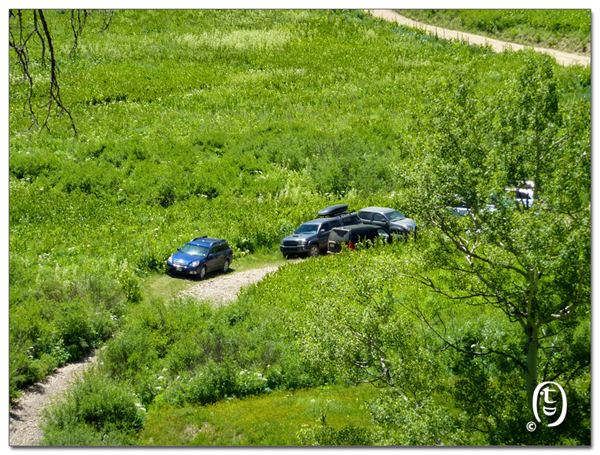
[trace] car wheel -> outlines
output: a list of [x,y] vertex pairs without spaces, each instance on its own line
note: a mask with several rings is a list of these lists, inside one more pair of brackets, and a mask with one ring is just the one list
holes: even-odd
[[310,246],[309,252],[309,256],[314,258],[318,257],[320,253],[320,249],[318,245],[316,244],[314,244]]
[[206,276],[207,270],[206,264],[201,267],[198,277],[199,275],[199,279],[203,279]]
[[230,263],[230,260],[228,259],[226,259],[223,267],[223,272],[228,272]]

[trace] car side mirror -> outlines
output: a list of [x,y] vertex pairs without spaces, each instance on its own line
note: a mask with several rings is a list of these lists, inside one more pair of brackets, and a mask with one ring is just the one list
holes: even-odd
[[177,252],[178,250],[180,253],[181,249],[182,248],[177,248]]

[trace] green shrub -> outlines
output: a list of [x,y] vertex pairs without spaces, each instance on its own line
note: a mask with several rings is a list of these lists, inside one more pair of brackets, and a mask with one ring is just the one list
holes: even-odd
[[68,393],[65,401],[48,411],[47,416],[48,426],[59,430],[71,428],[75,425],[82,425],[91,427],[96,430],[101,430],[105,428],[113,429],[125,432],[138,429],[142,426],[145,418],[145,412],[132,390],[125,384],[94,372],[85,374],[83,380],[78,382]]
[[370,446],[374,445],[372,430],[351,425],[348,425],[340,429],[336,429],[324,423],[324,417],[322,422],[310,427],[301,429],[298,434],[298,438],[300,445],[317,446],[322,446],[326,447],[333,446]]

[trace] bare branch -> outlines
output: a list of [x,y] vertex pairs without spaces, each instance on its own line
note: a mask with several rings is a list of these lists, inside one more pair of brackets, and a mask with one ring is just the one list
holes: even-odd
[[50,54],[51,70],[50,96],[47,116],[42,126],[48,129],[47,125],[51,110],[53,100],[61,110],[68,115],[71,122],[72,129],[73,129],[76,136],[78,133],[73,118],[68,110],[64,105],[61,99],[60,93],[60,89],[58,81],[58,68],[55,56],[54,49],[49,29],[42,10],[38,10],[39,18],[42,24],[45,36],[47,41]]
[[[89,13],[85,10],[71,10],[71,27],[73,31],[74,41],[72,49],[70,54],[71,56],[75,55],[77,48],[78,44],[78,40],[82,33]],[[81,18],[83,14],[83,19]]]
[[109,28],[114,12],[114,10],[105,10],[104,13],[104,19],[103,24],[100,30],[98,31],[101,33],[105,31]]

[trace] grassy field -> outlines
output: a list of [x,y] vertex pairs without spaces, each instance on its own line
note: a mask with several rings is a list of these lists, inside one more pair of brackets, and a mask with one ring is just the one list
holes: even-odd
[[206,407],[187,406],[180,408],[165,408],[153,414],[145,425],[137,443],[141,445],[160,446],[164,445],[245,446],[291,446],[304,445],[301,436],[302,429],[318,422],[327,424],[337,431],[349,426],[371,429],[372,424],[364,403],[378,395],[378,390],[368,386],[356,387],[322,386],[314,389],[291,391],[277,391],[270,394],[220,402]]
[[397,10],[403,15],[422,22],[446,28],[468,32],[516,43],[550,48],[578,54],[591,55],[591,10],[575,9],[551,10],[538,9],[520,10],[516,9],[510,10],[479,9],[459,10],[429,9],[431,10]]
[[[49,75],[36,40],[31,41],[32,108],[38,121],[29,112],[29,87],[11,50],[9,173],[10,209],[10,397],[17,397],[21,390],[97,346],[106,344],[99,366],[72,389],[66,402],[49,410],[44,443],[50,445],[295,444],[405,445],[526,443],[518,432],[520,405],[499,384],[522,388],[521,376],[508,364],[446,352],[402,304],[422,300],[427,310],[448,318],[466,348],[478,340],[516,349],[515,327],[492,310],[461,309],[447,301],[402,286],[391,271],[414,258],[416,251],[399,246],[288,264],[267,280],[242,292],[238,300],[220,308],[173,296],[196,282],[164,276],[165,259],[188,240],[203,234],[227,239],[234,250],[235,271],[285,263],[277,250],[280,240],[327,205],[346,202],[353,211],[369,205],[389,206],[413,214],[427,195],[416,193],[414,167],[428,159],[424,152],[441,141],[440,122],[447,116],[481,108],[496,113],[510,110],[517,74],[538,57],[522,52],[494,53],[488,49],[450,42],[373,18],[360,10],[116,10],[109,28],[99,33],[104,18],[99,11],[89,16],[75,53],[69,11],[46,11],[60,68],[61,95],[79,131],[75,136],[68,117],[52,109],[47,129],[38,125],[47,109]],[[333,342],[349,333],[341,314],[380,336],[398,378],[415,386],[406,396],[428,396],[411,409],[392,392],[380,396],[373,386],[348,387],[364,378],[338,364],[349,356],[360,364],[376,355],[351,342]],[[591,93],[591,68],[550,66],[564,120],[555,130],[571,130],[558,145],[583,151],[580,158],[562,163],[565,174],[578,162],[585,168]],[[570,412],[582,422],[580,434],[570,428],[542,440],[585,444],[589,425],[585,363],[577,379]],[[585,358],[589,332],[579,319],[563,338]],[[496,439],[469,432],[464,416],[471,411]],[[509,125],[499,122],[491,129],[500,139],[512,135]],[[481,394],[484,384],[489,401],[472,403],[464,397]],[[500,424],[487,414],[497,405],[506,418]],[[285,427],[257,423],[286,417]],[[473,175],[477,187],[489,183],[490,176]],[[420,247],[427,250],[431,240],[425,227]],[[33,24],[32,11],[22,11],[29,24]],[[472,89],[478,102],[463,95]],[[315,412],[326,411],[325,424]],[[376,375],[377,364],[366,371]]]

